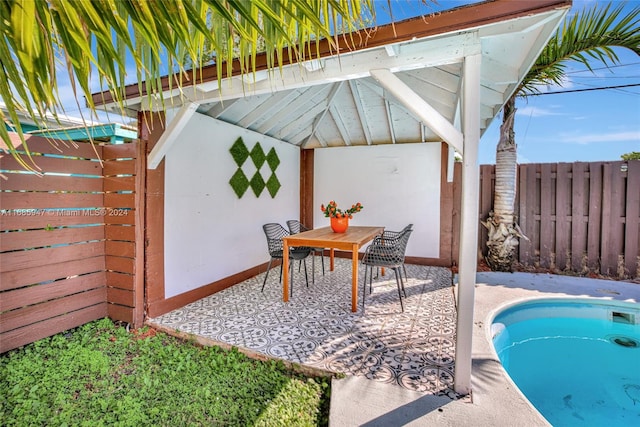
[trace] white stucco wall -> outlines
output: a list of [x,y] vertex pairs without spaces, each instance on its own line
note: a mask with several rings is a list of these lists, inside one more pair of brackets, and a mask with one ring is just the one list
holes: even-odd
[[[262,225],[268,222],[278,222],[286,226],[286,220],[299,218],[299,177],[300,157],[299,148],[272,138],[238,128],[206,116],[196,113],[190,120],[177,143],[170,149],[165,158],[165,297],[171,297],[202,286],[256,266],[269,260]],[[238,137],[242,137],[249,150],[259,141],[266,154],[274,146],[281,162],[276,172],[282,186],[274,199],[266,190],[257,198],[250,188],[240,200],[228,183],[237,168],[229,149]],[[266,163],[261,169],[265,182],[270,175]],[[256,169],[248,159],[245,170],[254,168],[248,175],[249,180]]]
[[398,231],[411,222],[415,225],[407,249],[407,255],[421,257],[439,257],[441,145],[437,143],[424,144],[402,144],[359,147],[347,147],[327,148],[315,150],[314,161],[314,198],[317,210],[314,214],[314,228],[329,226],[329,219],[324,217],[320,210],[320,204],[335,200],[339,207],[346,208],[357,202],[361,202],[365,208],[353,217],[350,224],[384,226],[389,230]]

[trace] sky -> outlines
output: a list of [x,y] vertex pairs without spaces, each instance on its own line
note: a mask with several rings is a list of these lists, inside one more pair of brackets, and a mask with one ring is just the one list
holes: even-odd
[[[519,163],[530,163],[621,160],[620,155],[634,151],[640,152],[640,56],[622,51],[617,53],[621,60],[621,66],[609,69],[597,66],[593,73],[575,65],[569,69],[567,82],[561,87],[546,88],[543,95],[516,100],[515,134]],[[499,115],[482,137],[479,158],[481,164],[495,164],[495,149],[498,139],[501,120]],[[639,86],[613,89],[583,90],[632,84]],[[564,91],[568,93],[553,93]]]
[[[515,134],[519,163],[535,163],[621,160],[620,155],[634,151],[640,152],[640,57],[628,50],[616,49],[621,65],[607,69],[594,64],[594,73],[575,63],[568,66],[567,80],[562,87],[542,88],[545,94],[516,100]],[[437,5],[425,4],[418,0],[398,0],[392,3],[394,18],[415,16],[420,13],[430,13],[472,3],[476,1],[450,1],[438,0]],[[499,128],[502,116],[498,115],[482,136],[479,153],[480,164],[495,164],[495,148],[499,139]],[[604,5],[610,2],[590,0],[574,0],[570,14],[595,5]],[[553,94],[562,91],[571,91],[634,84],[638,86],[622,88],[584,91]],[[631,0],[626,2],[612,1],[614,6],[624,2],[627,8],[640,7],[640,0]],[[378,0],[382,11],[386,10],[387,0]]]
[[[621,61],[619,65],[608,69],[596,64],[592,73],[576,63],[569,64],[566,83],[561,87],[543,88],[544,95],[518,99],[515,123],[515,136],[518,147],[518,163],[529,163],[609,161],[621,160],[621,155],[633,151],[640,152],[640,58],[629,50],[615,49]],[[391,0],[395,21],[477,2],[466,0],[438,0],[434,3],[417,0]],[[499,114],[482,136],[479,153],[480,164],[495,164],[495,150],[499,137],[499,126],[502,118]],[[388,0],[375,0],[378,8],[377,24],[388,23]],[[570,14],[595,5],[603,5],[609,2],[590,0],[574,0]],[[79,110],[70,96],[65,104],[67,115],[79,115]],[[640,0],[625,1],[626,8],[640,7]],[[597,89],[622,85],[637,85],[623,88]],[[111,116],[112,121],[120,121],[117,117]],[[106,119],[105,115],[100,115],[101,121]],[[614,5],[622,2],[613,0]]]

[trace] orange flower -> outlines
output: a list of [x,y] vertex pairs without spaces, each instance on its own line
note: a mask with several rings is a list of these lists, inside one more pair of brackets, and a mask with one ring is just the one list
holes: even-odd
[[352,218],[354,213],[360,212],[364,206],[359,202],[355,203],[348,209],[344,211],[338,208],[336,203],[333,199],[325,206],[323,203],[321,206],[321,210],[325,217],[346,218]]

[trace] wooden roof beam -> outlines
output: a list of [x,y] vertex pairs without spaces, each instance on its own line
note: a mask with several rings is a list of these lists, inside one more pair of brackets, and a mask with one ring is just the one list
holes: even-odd
[[358,80],[349,80],[348,82],[350,87],[356,108],[356,111],[360,120],[361,126],[368,146],[372,144],[371,130],[369,128],[369,124],[362,102],[358,87]]
[[417,94],[408,86],[388,69],[374,69],[370,71],[372,77],[383,87],[390,93],[414,115],[424,123],[446,142],[455,148],[459,153],[463,154],[463,134],[457,129],[442,115],[426,101]]
[[[315,119],[313,123],[311,132],[302,144],[302,148],[304,149],[314,135],[315,135],[320,124],[326,115],[333,103],[336,95],[342,86],[344,82],[333,83],[331,91],[328,96],[327,100],[327,104],[325,108],[319,116]],[[319,140],[323,146],[326,146],[326,142],[323,140]]]
[[172,121],[168,125],[165,131],[161,136],[154,147],[148,155],[148,169],[156,169],[163,159],[166,154],[177,141],[179,136],[195,113],[198,107],[198,104],[192,103],[185,103],[180,109]]

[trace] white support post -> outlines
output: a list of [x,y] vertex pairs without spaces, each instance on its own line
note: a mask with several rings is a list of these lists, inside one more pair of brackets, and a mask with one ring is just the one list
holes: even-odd
[[165,155],[176,141],[179,135],[186,126],[191,117],[194,115],[199,105],[198,104],[189,102],[182,106],[159,139],[154,147],[148,155],[148,169],[156,169],[161,162]]
[[450,146],[448,146],[448,153],[447,178],[447,182],[449,183],[453,182],[454,178],[455,156],[455,150]]
[[462,201],[461,212],[457,314],[457,324],[454,375],[454,388],[456,392],[463,394],[471,393],[472,347],[475,287],[477,263],[479,176],[478,149],[480,138],[480,83],[481,55],[477,54],[465,57],[463,68],[463,79],[462,120],[464,139],[464,147],[462,177]]
[[430,128],[447,143],[455,148],[459,153],[463,154],[463,134],[457,129],[443,116],[439,112],[388,69],[372,69],[370,72],[371,76],[413,114]]

